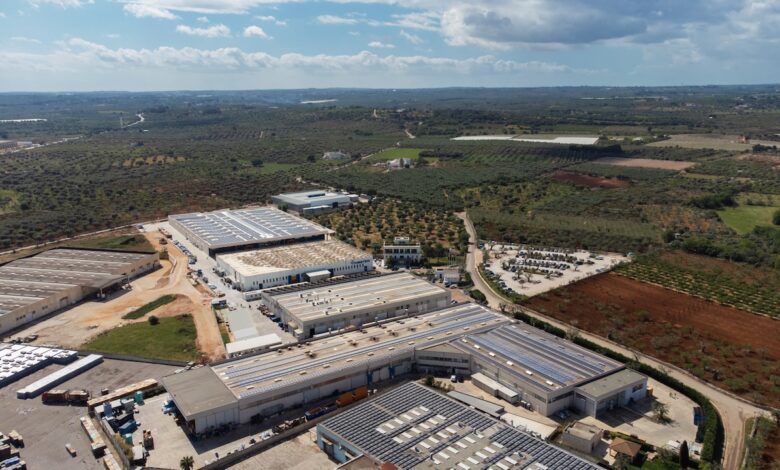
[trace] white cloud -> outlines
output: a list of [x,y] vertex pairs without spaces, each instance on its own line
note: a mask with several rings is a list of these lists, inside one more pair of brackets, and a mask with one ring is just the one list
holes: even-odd
[[209,18],[205,16],[201,16],[196,19],[198,22],[205,23],[209,23]]
[[110,34],[106,34],[106,37],[110,39],[116,39],[120,38],[120,35],[116,33],[108,33]]
[[287,22],[286,21],[277,19],[275,16],[269,15],[264,15],[266,16],[259,15],[261,16],[255,16],[254,18],[261,21],[274,23],[277,26],[287,26]]
[[422,38],[417,35],[410,33],[406,32],[405,30],[401,30],[399,33],[401,37],[402,37],[412,44],[417,45],[421,44],[423,42]]
[[95,0],[28,0],[31,5],[35,7],[38,7],[42,5],[51,5],[63,8],[83,7],[84,5],[93,4]]
[[[253,8],[261,6],[271,6],[278,3],[287,3],[287,0],[119,0],[128,3],[134,3],[152,6],[162,9],[172,11],[197,13],[202,14],[246,14]],[[62,0],[46,0],[49,1],[64,1]],[[77,0],[63,0],[66,1],[79,1]]]
[[368,44],[369,47],[383,49],[391,49],[395,48],[395,45],[386,43],[383,43],[379,41],[373,41]]
[[172,20],[179,18],[169,10],[168,10],[151,5],[136,3],[130,3],[123,6],[123,10],[127,13],[139,18],[152,18]]
[[19,42],[37,44],[41,44],[40,40],[34,38],[30,38],[22,36],[15,36],[10,38],[11,40],[15,42]]
[[187,25],[179,25],[176,27],[176,31],[184,34],[209,38],[224,37],[229,36],[231,31],[230,28],[223,24],[219,24],[203,28],[196,27],[194,28]]
[[6,18],[6,14],[4,12],[0,12],[0,18]]
[[254,25],[245,28],[243,34],[244,37],[257,37],[261,38],[270,39],[270,37],[261,27]]
[[351,18],[342,17],[333,15],[321,15],[317,17],[317,21],[321,24],[338,25],[353,25],[359,22],[357,19]]

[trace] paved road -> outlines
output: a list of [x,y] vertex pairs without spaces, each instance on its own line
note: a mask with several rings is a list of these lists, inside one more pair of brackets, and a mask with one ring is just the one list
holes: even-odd
[[[595,343],[609,348],[629,357],[636,357],[646,364],[667,371],[669,375],[703,394],[713,403],[722,418],[725,432],[725,442],[723,468],[729,470],[740,468],[742,457],[745,421],[749,418],[762,414],[767,414],[765,410],[701,380],[679,368],[596,335],[580,330],[580,336]],[[470,274],[476,288],[484,293],[490,307],[497,309],[503,304],[512,304],[509,300],[505,299],[492,290],[481,276],[477,267],[482,263],[483,253],[478,249],[476,230],[466,212],[455,214],[464,221],[469,238],[469,251],[466,262],[466,268]],[[523,307],[525,313],[563,329],[570,329],[570,325]]]

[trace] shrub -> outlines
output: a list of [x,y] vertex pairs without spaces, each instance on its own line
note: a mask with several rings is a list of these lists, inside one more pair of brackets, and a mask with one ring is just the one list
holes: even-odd
[[153,315],[151,315],[148,319],[149,324],[152,325],[158,325],[159,323],[159,319],[157,316]]

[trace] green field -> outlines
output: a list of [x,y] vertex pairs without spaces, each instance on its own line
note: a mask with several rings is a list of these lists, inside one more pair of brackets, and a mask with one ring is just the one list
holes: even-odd
[[198,359],[199,355],[196,346],[196,330],[190,313],[179,316],[159,319],[159,324],[153,325],[146,321],[122,326],[101,334],[81,347],[86,350],[99,352],[184,361],[192,361]]
[[727,208],[717,211],[719,216],[724,223],[736,231],[738,234],[743,235],[750,233],[756,226],[771,226],[773,213],[778,210],[778,207],[760,206],[741,205],[731,208]]
[[384,162],[400,158],[405,158],[416,159],[419,157],[419,153],[425,149],[409,148],[393,148],[389,149],[386,149],[372,155],[365,160],[372,163],[377,163]]
[[175,301],[177,297],[171,294],[162,296],[155,300],[146,304],[141,307],[123,315],[122,319],[136,319],[140,318],[144,316],[148,313],[162,306]]
[[15,191],[11,190],[0,189],[0,215],[14,212],[18,210],[19,204],[19,195]]

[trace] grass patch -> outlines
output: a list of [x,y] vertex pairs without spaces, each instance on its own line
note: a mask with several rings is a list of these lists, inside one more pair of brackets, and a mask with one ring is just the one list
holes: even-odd
[[141,318],[148,313],[162,306],[175,301],[177,297],[171,294],[162,296],[155,300],[146,304],[141,307],[130,312],[122,316],[122,319],[128,320]]
[[69,247],[95,249],[125,251],[154,252],[154,248],[143,235],[138,234],[132,235],[124,235],[84,239],[68,242],[65,246]]
[[82,345],[82,349],[99,352],[184,361],[196,360],[199,355],[196,346],[196,330],[191,314],[185,314],[176,317],[160,318],[158,324],[153,326],[147,322],[135,323],[119,327],[101,334],[89,342]]
[[374,163],[384,162],[400,158],[418,159],[420,152],[425,149],[409,148],[392,148],[390,149],[383,150],[365,159],[369,162]]
[[15,191],[8,189],[0,189],[0,215],[13,213],[17,211],[19,207],[19,194]]
[[219,326],[220,334],[224,344],[226,345],[231,342],[230,336],[227,327],[225,323],[219,323]]
[[720,218],[723,222],[739,234],[744,235],[750,233],[756,226],[772,226],[772,217],[774,213],[778,208],[777,207],[741,205],[733,208],[727,208],[717,211]]

